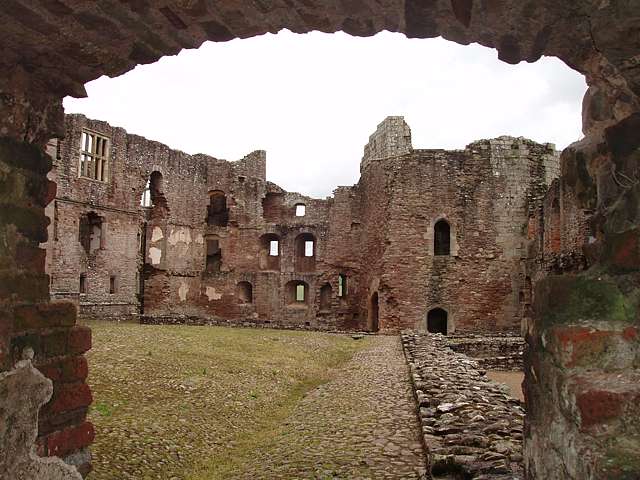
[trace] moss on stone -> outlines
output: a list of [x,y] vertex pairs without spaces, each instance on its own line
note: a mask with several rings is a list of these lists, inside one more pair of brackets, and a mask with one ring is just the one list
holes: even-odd
[[607,449],[605,454],[600,464],[600,478],[614,478],[618,480],[634,480],[640,478],[640,437],[619,436],[615,441],[614,445]]
[[597,321],[629,323],[634,323],[637,316],[637,291],[630,295],[623,294],[615,283],[606,277],[571,276],[567,275],[549,277],[539,282],[536,289],[536,310],[543,327],[547,327],[558,324],[578,324]]

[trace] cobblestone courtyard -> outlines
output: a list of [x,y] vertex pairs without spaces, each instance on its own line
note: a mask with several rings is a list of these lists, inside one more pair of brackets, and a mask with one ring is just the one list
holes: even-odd
[[415,479],[424,462],[409,381],[398,337],[369,337],[356,341],[347,336],[320,333],[210,327],[162,327],[93,322],[94,346],[89,356],[94,403],[90,415],[98,434],[93,448],[95,469],[88,479],[242,479],[246,478],[319,479]]

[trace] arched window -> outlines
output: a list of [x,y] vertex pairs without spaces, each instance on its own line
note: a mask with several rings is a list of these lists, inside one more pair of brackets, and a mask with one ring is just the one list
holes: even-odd
[[427,331],[431,333],[440,333],[446,336],[448,329],[448,315],[446,311],[440,308],[434,308],[428,312],[427,319]]
[[316,244],[315,237],[310,233],[302,233],[295,238],[295,254],[296,252],[295,266],[297,271],[313,271],[315,268]]
[[287,304],[292,305],[304,305],[308,304],[309,290],[308,284],[302,281],[298,280],[294,280],[287,283],[285,288],[286,292],[286,296]]
[[439,220],[434,226],[434,255],[445,256],[450,255],[450,248],[451,243],[450,234],[450,227],[449,223],[445,220]]
[[379,331],[379,299],[378,292],[374,292],[370,299],[369,310],[369,316],[368,320],[369,326],[370,331],[375,332]]
[[242,281],[237,284],[236,290],[239,303],[248,304],[253,303],[252,283],[246,281]]
[[331,306],[332,289],[329,283],[323,285],[320,291],[320,310],[325,311],[330,310]]
[[277,234],[269,233],[261,236],[260,239],[260,246],[259,265],[262,270],[280,270],[280,239]]
[[227,201],[225,193],[219,190],[209,192],[209,204],[207,207],[207,224],[211,226],[219,226],[223,227],[227,226],[229,212],[227,206]]

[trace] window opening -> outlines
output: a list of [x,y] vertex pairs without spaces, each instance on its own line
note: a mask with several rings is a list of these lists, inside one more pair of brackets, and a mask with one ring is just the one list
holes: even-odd
[[306,212],[306,205],[302,204],[296,204],[295,207],[295,215],[296,217],[300,217],[305,216]]
[[304,246],[304,256],[307,257],[313,257],[314,255],[314,241],[312,240],[306,240]]
[[222,191],[217,190],[209,193],[209,204],[207,208],[207,224],[211,226],[219,226],[223,227],[227,226],[229,213],[226,196]]
[[108,165],[109,143],[109,138],[98,134],[87,131],[83,131],[81,135],[81,147],[79,163],[79,176],[93,179],[105,182],[107,181]]
[[86,274],[82,273],[79,278],[79,293],[84,294],[88,293],[87,292],[87,281]]
[[208,239],[207,242],[206,270],[207,273],[215,273],[220,272],[221,266],[222,256],[221,249],[219,244],[219,240],[212,239]]
[[275,257],[279,256],[279,241],[277,240],[270,240],[269,245],[269,255]]
[[379,331],[379,297],[376,291],[372,296],[370,301],[369,316],[369,326],[371,331],[375,332]]
[[450,255],[450,227],[449,223],[444,220],[440,220],[435,224],[434,229],[434,254],[436,255],[445,256]]
[[92,254],[97,250],[101,249],[104,245],[103,232],[103,219],[94,212],[89,212],[89,213],[80,217],[79,228],[79,241],[87,254]]
[[115,294],[117,290],[116,280],[116,276],[112,275],[110,276],[109,293],[111,294]]
[[296,286],[296,297],[295,297],[297,302],[304,302],[305,300],[305,288],[304,284],[299,284],[297,285]]
[[346,275],[342,274],[341,273],[338,277],[338,297],[345,297],[347,293],[347,280]]

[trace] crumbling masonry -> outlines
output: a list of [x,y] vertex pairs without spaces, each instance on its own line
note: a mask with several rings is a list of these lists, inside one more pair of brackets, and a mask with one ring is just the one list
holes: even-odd
[[147,322],[211,321],[284,327],[395,332],[403,328],[443,332],[519,330],[530,295],[521,264],[525,258],[528,219],[538,211],[546,188],[558,174],[558,154],[551,145],[510,137],[474,142],[461,151],[419,150],[412,148],[410,129],[401,117],[390,117],[380,124],[365,148],[359,184],[335,189],[334,196],[321,200],[286,191],[265,179],[266,154],[259,150],[234,163],[203,155],[191,156],[83,116],[68,115],[65,139],[49,143],[54,167],[49,177],[58,184],[57,196],[48,208],[50,224],[47,261],[52,297],[77,302],[83,315],[121,318],[140,315]]

